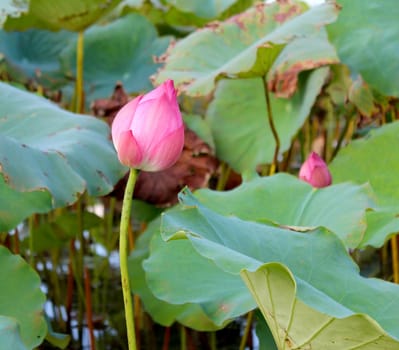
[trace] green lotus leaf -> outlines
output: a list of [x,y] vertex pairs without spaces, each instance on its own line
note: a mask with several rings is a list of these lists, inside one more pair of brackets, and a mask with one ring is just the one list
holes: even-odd
[[[101,26],[94,26],[87,31],[84,36],[84,77],[86,97],[89,102],[96,98],[103,98],[111,95],[117,82],[121,82],[128,93],[140,93],[153,88],[149,78],[156,71],[160,64],[154,62],[154,58],[164,53],[170,41],[170,37],[158,37],[155,27],[143,16],[136,14],[130,14],[109,24]],[[76,45],[74,41],[62,54],[62,69],[67,76],[74,76],[76,72]]]
[[[20,256],[11,254],[5,247],[0,246],[0,264],[2,268],[2,272],[0,275],[0,283],[2,287],[0,302],[0,341],[2,349],[32,349],[40,345],[47,333],[47,325],[43,315],[43,305],[45,301],[45,296],[40,287],[41,281],[37,274]],[[9,347],[3,347],[7,344],[14,346]]]
[[367,136],[368,137],[353,141],[347,146],[339,151],[339,153],[329,166],[333,176],[334,183],[348,181],[352,181],[360,184],[368,182],[373,189],[377,198],[377,204],[382,207],[387,207],[394,208],[399,211],[399,179],[391,174],[399,170],[399,153],[392,151],[399,147],[399,140],[397,136],[399,132],[399,122],[395,122],[383,126],[370,132]]
[[[145,273],[142,266],[142,262],[149,257],[151,247],[167,244],[160,238],[159,231],[160,219],[158,218],[150,223],[144,233],[138,238],[135,248],[129,257],[129,273],[131,286],[133,292],[139,295],[145,309],[151,316],[153,320],[162,325],[169,326],[177,321],[184,325],[197,330],[205,331],[215,330],[220,328],[220,326],[215,325],[204,312],[199,304],[191,303],[180,305],[168,303],[155,297],[149,288],[147,284]],[[186,251],[191,251],[190,255],[193,263],[198,262],[201,264],[202,260],[196,253],[190,244],[185,244],[182,241],[182,249]],[[181,251],[173,250],[169,252],[169,259],[173,260],[178,258]]]
[[[254,288],[265,298],[273,299],[278,292],[280,309],[271,310],[267,319],[278,347],[286,338],[302,348],[323,349],[351,349],[355,348],[370,349],[398,348],[399,286],[382,280],[362,277],[357,266],[348,254],[346,248],[335,234],[324,228],[319,228],[305,232],[296,232],[294,228],[279,228],[259,223],[247,221],[230,215],[220,215],[195,200],[187,191],[179,198],[186,207],[182,210],[163,214],[161,229],[162,237],[167,241],[165,246],[152,247],[150,255],[143,263],[149,287],[156,297],[172,303],[199,303],[209,317],[220,325],[254,308],[251,294],[242,281],[240,275],[241,271],[255,272],[263,266],[271,267],[273,273],[277,270],[276,275],[270,278],[270,287]],[[189,242],[198,255],[204,257],[201,265],[190,263],[192,252],[180,249],[182,242]],[[174,250],[181,252],[178,259],[169,259],[167,254]],[[356,330],[349,338],[350,326]],[[297,309],[292,307],[295,299]]]
[[[268,122],[264,88],[262,78],[226,80],[220,81],[216,89],[213,100],[209,106],[206,115],[210,125],[215,143],[217,156],[229,164],[232,168],[241,173],[248,174],[254,173],[258,165],[272,162],[275,148],[275,141]],[[307,118],[325,82],[329,72],[327,67],[323,67],[305,74],[300,80],[297,92],[289,99],[276,98],[273,94],[270,95],[271,107],[275,126],[280,139],[280,152],[284,152],[289,149],[292,140]]]
[[[247,182],[230,191],[214,191],[206,189],[197,191],[196,196],[203,204],[215,211],[224,215],[234,215],[245,220],[261,222],[271,222],[284,227],[295,227],[314,228],[320,226],[326,227],[339,236],[348,247],[355,248],[362,242],[366,229],[366,211],[373,206],[372,195],[369,187],[346,183],[326,187],[317,189],[293,176],[283,173],[268,177],[263,177]],[[184,197],[185,202],[189,203],[190,197],[183,192],[179,195]]]
[[109,138],[109,129],[106,124],[90,116],[78,115],[63,110],[56,105],[42,98],[15,88],[0,82],[0,102],[3,107],[0,118],[0,190],[2,201],[0,208],[3,215],[0,221],[0,231],[8,230],[33,212],[45,212],[57,207],[73,204],[86,189],[90,195],[97,196],[107,194],[126,171],[119,162]]
[[332,173],[334,183],[350,181],[360,184],[369,183],[375,195],[375,203],[376,201],[375,213],[370,213],[367,220],[369,226],[362,246],[368,245],[381,246],[386,239],[391,236],[398,225],[397,217],[399,212],[399,181],[393,174],[399,170],[399,153],[392,151],[399,147],[399,141],[397,137],[399,130],[399,122],[393,122],[374,130],[370,131],[367,137],[353,141],[340,151],[329,166]]
[[391,337],[371,318],[363,314],[355,314],[342,319],[326,315],[315,310],[304,303],[298,298],[296,281],[293,275],[284,265],[277,263],[266,263],[254,272],[243,270],[240,274],[251,292],[270,328],[279,350],[287,349],[309,349],[348,350],[352,349],[369,350],[399,349],[399,342]]
[[33,79],[43,86],[57,88],[64,85],[68,82],[61,71],[59,60],[61,52],[76,37],[73,33],[65,31],[53,32],[42,30],[36,30],[32,29],[24,32],[10,32],[0,31],[0,52],[5,60],[7,73],[13,80],[24,84]]
[[50,30],[66,30],[78,32],[83,31],[96,22],[103,16],[112,10],[121,0],[59,0],[55,1],[49,0],[34,0],[29,2],[29,8],[27,13],[23,13],[20,17],[16,18],[8,17],[4,25],[5,30],[15,30],[20,31],[34,28]]
[[397,21],[399,13],[396,0],[371,0],[366,2],[359,0],[337,0],[338,5],[342,6],[342,10],[337,21],[328,27],[329,36],[333,44],[336,48],[341,61],[349,66],[353,73],[360,73],[366,82],[381,93],[385,95],[399,97],[399,86],[397,82],[399,79],[399,62],[397,58],[399,53],[399,48],[395,44],[399,35],[399,27]]

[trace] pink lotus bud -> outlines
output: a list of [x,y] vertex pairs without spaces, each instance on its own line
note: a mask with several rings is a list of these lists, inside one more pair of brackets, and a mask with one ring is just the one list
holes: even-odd
[[139,96],[122,107],[115,117],[112,126],[112,139],[121,163],[131,168],[141,169],[147,171],[159,171],[171,167],[178,159],[182,151],[184,143],[184,127],[176,96],[176,91],[172,80],[167,80],[155,89],[144,95]]
[[299,174],[300,179],[307,182],[313,186],[313,187],[320,188],[328,186],[332,183],[332,178],[328,168],[326,164],[323,159],[319,157],[320,156],[313,151],[308,158],[303,164],[300,169]]

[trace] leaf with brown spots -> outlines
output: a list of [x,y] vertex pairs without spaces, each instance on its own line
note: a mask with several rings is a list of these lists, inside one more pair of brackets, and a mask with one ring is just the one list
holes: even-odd
[[314,69],[325,65],[336,64],[340,62],[334,47],[329,43],[324,31],[319,34],[302,38],[298,38],[286,45],[274,63],[268,75],[268,84],[269,90],[274,92],[277,97],[289,98],[295,93],[298,83],[298,76],[302,71]]
[[156,83],[160,83],[167,79],[173,79],[178,89],[192,96],[201,96],[210,94],[214,89],[217,80],[225,77],[232,78],[244,78],[264,76],[268,73],[274,62],[287,43],[299,37],[304,38],[317,35],[325,25],[335,21],[339,9],[334,3],[327,3],[306,11],[306,6],[301,2],[293,0],[286,0],[268,4],[264,3],[258,4],[246,11],[223,22],[215,22],[211,25],[197,31],[171,46],[164,57],[165,65],[154,78]]

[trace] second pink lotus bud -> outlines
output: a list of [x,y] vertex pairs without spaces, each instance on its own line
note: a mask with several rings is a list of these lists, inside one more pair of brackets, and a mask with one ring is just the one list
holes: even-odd
[[313,187],[320,188],[328,186],[332,183],[332,177],[330,172],[326,164],[322,158],[314,152],[312,152],[307,159],[303,164],[300,169],[299,174],[300,179],[307,182],[313,186]]

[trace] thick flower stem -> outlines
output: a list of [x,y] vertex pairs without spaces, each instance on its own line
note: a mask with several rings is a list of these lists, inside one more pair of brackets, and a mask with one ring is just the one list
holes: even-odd
[[122,288],[123,294],[128,341],[128,350],[136,350],[136,341],[134,319],[132,296],[130,288],[128,272],[128,230],[130,219],[133,193],[137,175],[136,170],[131,167],[128,180],[125,190],[122,209],[120,228],[120,241],[119,245],[121,277]]
[[275,141],[275,148],[274,152],[273,161],[270,167],[269,174],[269,175],[273,175],[276,172],[278,163],[278,156],[280,148],[280,140],[274,122],[271,105],[270,97],[267,85],[267,81],[265,76],[262,80],[263,81],[264,91],[265,94],[267,111],[269,124],[271,131]]

